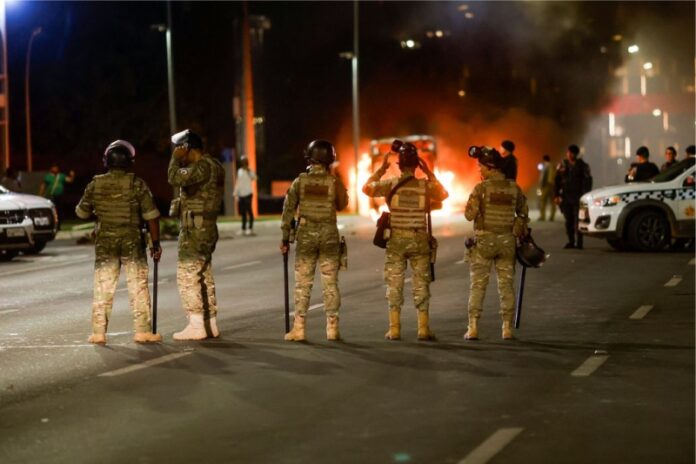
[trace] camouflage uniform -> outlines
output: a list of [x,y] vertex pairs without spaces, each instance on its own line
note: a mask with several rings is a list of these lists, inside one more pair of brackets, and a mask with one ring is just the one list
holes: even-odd
[[426,221],[426,196],[431,203],[444,201],[449,194],[437,180],[415,179],[412,170],[404,169],[401,176],[380,180],[385,173],[384,169],[379,169],[368,180],[362,191],[370,197],[387,197],[395,186],[407,177],[414,178],[401,185],[391,199],[389,206],[391,213],[391,235],[387,243],[384,276],[387,287],[386,297],[389,305],[391,322],[392,314],[397,319],[404,301],[403,292],[407,262],[411,263],[414,305],[420,314],[427,314],[429,310],[431,277],[430,272],[430,244]]
[[338,316],[340,304],[340,293],[338,288],[339,252],[339,235],[336,223],[336,211],[344,209],[348,203],[347,190],[339,178],[329,174],[325,166],[321,164],[311,164],[307,173],[303,173],[295,179],[287,193],[284,204],[281,225],[283,241],[287,241],[290,235],[292,218],[298,216],[296,239],[294,308],[296,316],[304,317],[308,310],[317,262],[320,268],[325,312],[327,316]]
[[523,234],[529,220],[526,199],[520,188],[514,181],[506,179],[504,174],[498,171],[491,171],[487,178],[476,186],[470,196],[465,208],[465,217],[469,220],[473,220],[476,237],[476,243],[470,254],[470,292],[468,306],[470,326],[475,325],[480,315],[490,274],[491,264],[495,265],[500,301],[500,312],[504,327],[509,327],[514,315],[515,298],[513,284],[515,265],[516,236]]
[[171,185],[180,189],[180,230],[178,242],[177,282],[183,307],[188,316],[201,313],[206,321],[216,317],[217,309],[214,278],[212,272],[212,257],[218,238],[216,219],[221,206],[224,184],[224,170],[220,163],[205,153],[198,161],[185,166],[176,157],[172,156],[168,171],[168,180]]
[[150,299],[148,287],[148,266],[145,251],[145,244],[140,229],[141,222],[158,218],[160,214],[155,206],[151,192],[144,181],[133,174],[117,169],[112,169],[105,174],[96,176],[88,185],[75,211],[79,218],[88,219],[92,214],[97,215],[95,260],[94,295],[92,323],[94,334],[105,334],[112,309],[114,295],[122,264],[126,272],[130,307],[133,314],[136,334],[151,332],[150,315]]

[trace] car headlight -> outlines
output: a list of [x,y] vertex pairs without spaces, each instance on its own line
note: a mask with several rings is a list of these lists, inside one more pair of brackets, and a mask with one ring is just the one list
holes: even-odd
[[592,200],[594,206],[602,207],[615,206],[621,201],[621,197],[616,195],[611,196],[603,197],[598,197]]

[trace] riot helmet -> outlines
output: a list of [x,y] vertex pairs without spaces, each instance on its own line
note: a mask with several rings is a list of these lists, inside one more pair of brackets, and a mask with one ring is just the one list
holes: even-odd
[[398,162],[400,168],[414,168],[419,166],[419,162],[418,151],[415,145],[407,142],[400,145],[398,149]]
[[528,234],[520,239],[519,243],[516,248],[516,257],[519,263],[523,266],[537,268],[541,266],[546,260],[547,256],[543,249],[540,248],[534,241],[531,235],[531,229]]
[[136,151],[132,144],[127,141],[119,139],[108,145],[103,154],[103,163],[106,168],[118,168],[125,169],[130,167],[134,163]]
[[176,146],[187,145],[191,149],[203,149],[203,144],[202,140],[200,136],[189,129],[186,129],[171,136],[171,140],[172,144]]
[[305,160],[309,163],[318,163],[329,167],[336,159],[336,152],[334,146],[328,140],[318,139],[309,143],[304,153]]
[[499,152],[495,149],[490,147],[484,146],[471,146],[468,153],[470,157],[477,159],[480,164],[489,168],[494,169],[499,169],[502,159],[502,157]]

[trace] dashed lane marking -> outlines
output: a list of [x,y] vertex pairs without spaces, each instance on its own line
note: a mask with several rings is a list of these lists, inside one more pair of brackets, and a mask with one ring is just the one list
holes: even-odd
[[629,316],[629,319],[641,319],[646,315],[647,315],[650,310],[655,306],[651,305],[642,305],[633,313]]
[[458,464],[484,464],[488,462],[506,446],[518,435],[523,431],[523,428],[515,427],[513,428],[503,428],[498,430],[460,461]]
[[674,287],[679,284],[682,280],[682,277],[678,275],[675,275],[663,286],[668,287]]
[[225,270],[229,270],[241,268],[255,265],[260,264],[263,262],[261,261],[250,261],[252,262],[242,263],[238,264],[229,266],[222,268],[223,272]]
[[0,310],[0,315],[5,314],[7,314],[16,312],[20,311],[17,309],[8,309],[4,310]]
[[0,277],[7,276],[15,276],[21,274],[37,271],[41,271],[60,267],[64,267],[69,265],[78,264],[89,262],[94,260],[91,258],[86,259],[80,259],[50,264],[41,264],[36,266],[26,267],[20,269],[16,269],[10,270],[0,273]]
[[111,377],[125,374],[140,370],[168,362],[191,354],[193,351],[183,352],[173,353],[137,364],[114,370],[99,374],[100,377]]
[[457,262],[453,263],[457,265],[464,264],[467,262],[466,259],[461,259],[463,260],[455,261]]
[[587,359],[576,369],[571,373],[571,376],[578,377],[584,377],[589,376],[595,371],[603,364],[606,362],[610,355],[593,355]]
[[[315,304],[308,307],[308,311],[311,311],[315,309],[318,309],[324,306],[324,303],[318,303],[320,304]],[[290,316],[294,317],[294,311],[292,312],[290,312]]]

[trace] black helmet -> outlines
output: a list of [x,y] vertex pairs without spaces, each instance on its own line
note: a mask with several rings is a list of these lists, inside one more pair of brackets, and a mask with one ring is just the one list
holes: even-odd
[[543,249],[539,248],[534,241],[531,235],[531,229],[525,237],[521,238],[516,250],[516,256],[519,263],[523,266],[537,268],[541,266],[545,261],[547,257]]
[[470,157],[477,159],[480,164],[493,169],[499,169],[502,159],[502,158],[499,152],[495,149],[490,147],[484,146],[471,146],[468,153]]
[[134,163],[136,151],[132,144],[127,141],[119,139],[108,145],[103,154],[103,163],[106,168],[121,168],[125,169],[130,167]]
[[327,166],[331,165],[336,159],[336,152],[334,146],[329,141],[321,139],[311,141],[305,150],[304,155],[305,160],[309,163],[316,163],[323,164]]
[[203,145],[201,137],[195,133],[188,129],[184,130],[171,136],[171,142],[176,146],[187,144],[189,148],[202,149]]
[[408,143],[402,143],[398,150],[398,156],[399,154],[398,162],[400,168],[409,167],[417,167],[419,163],[418,151],[414,144]]

